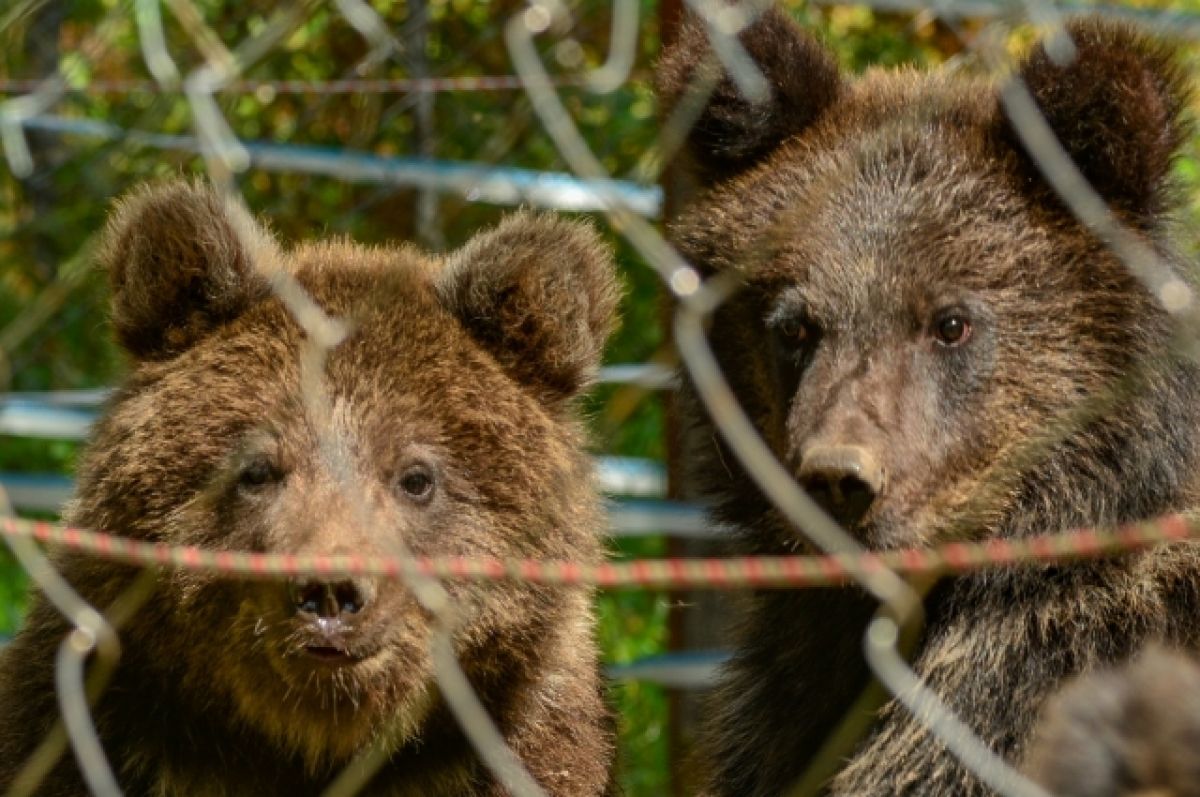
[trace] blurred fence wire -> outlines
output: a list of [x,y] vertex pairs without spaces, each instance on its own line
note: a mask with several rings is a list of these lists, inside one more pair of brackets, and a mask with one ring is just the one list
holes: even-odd
[[[88,710],[120,656],[119,626],[138,609],[157,568],[205,569],[240,578],[372,573],[402,580],[437,621],[432,645],[440,691],[491,773],[515,796],[544,794],[505,743],[464,675],[449,643],[456,612],[444,579],[524,579],[541,583],[585,583],[612,588],[795,588],[855,582],[881,604],[864,640],[871,668],[880,681],[982,780],[1002,795],[1044,795],[985,745],[913,671],[898,647],[907,629],[921,622],[921,598],[910,577],[1113,553],[1195,537],[1200,528],[1191,516],[1150,519],[1144,525],[1014,541],[956,543],[935,549],[869,552],[821,510],[765,445],[722,373],[703,330],[714,312],[737,288],[725,277],[706,279],[672,247],[658,226],[671,204],[658,183],[692,121],[686,108],[665,121],[643,151],[623,151],[613,113],[648,105],[647,75],[665,22],[680,9],[627,0],[597,3],[533,0],[500,17],[476,18],[471,33],[503,44],[464,52],[429,36],[455,12],[448,7],[398,23],[390,5],[351,0],[254,6],[233,24],[191,0],[104,2],[84,19],[25,0],[0,13],[0,42],[22,37],[25,52],[0,71],[0,140],[9,172],[8,200],[61,206],[77,200],[54,187],[68,169],[101,186],[163,171],[158,162],[201,168],[214,182],[268,208],[283,227],[304,197],[277,198],[261,181],[314,179],[322,191],[358,190],[347,216],[381,212],[401,235],[438,242],[448,227],[478,224],[480,205],[528,206],[605,215],[636,270],[655,275],[675,307],[669,325],[678,358],[738,459],[779,511],[822,552],[821,556],[641,559],[600,564],[417,558],[401,547],[388,559],[275,555],[165,547],[37,520],[0,519],[0,531],[19,564],[76,629],[63,641],[56,667],[62,721],[21,772],[13,794],[31,794],[60,755],[75,755],[94,794],[121,794],[119,779],[107,763]],[[17,271],[0,272],[0,291],[21,289],[28,300],[0,317],[0,397],[0,435],[39,440],[82,441],[107,393],[103,389],[51,390],[83,374],[81,367],[39,363],[21,347],[38,332],[89,323],[71,318],[71,303],[88,290],[89,240],[73,252],[56,249],[53,224],[99,228],[96,209],[75,216],[61,208],[51,216],[9,213],[0,218],[0,259],[25,246],[45,268],[40,281]],[[1191,289],[1114,218],[1056,141],[1023,85],[1008,79],[1000,96],[1033,158],[1072,212],[1116,253],[1178,319],[1181,337],[1191,338],[1199,309]],[[900,30],[939,26],[956,42],[954,54],[996,69],[998,56],[990,47],[1022,19],[1061,33],[1061,5],[875,1],[867,5]],[[615,496],[607,505],[613,535],[631,537],[659,532],[694,538],[723,537],[696,506],[666,500],[667,474],[643,460],[597,458],[598,489]],[[59,575],[33,540],[145,567],[148,574],[114,607],[91,607]],[[272,284],[307,336],[303,401],[315,419],[333,412],[320,375],[326,357],[344,338],[343,320],[326,316],[297,284],[278,278]],[[704,19],[715,53],[745,97],[762,96],[771,89],[736,36],[765,5],[744,0],[735,15],[719,0],[690,0],[688,10]],[[27,473],[0,473],[0,496],[7,513],[53,514],[71,492],[69,478]],[[601,387],[644,396],[676,386],[668,357],[605,368]],[[383,747],[366,749],[326,793],[356,794],[389,754]],[[1187,12],[1104,8],[1183,35],[1196,36],[1200,20]],[[345,71],[293,78],[286,73],[318,39],[327,63]],[[475,116],[428,103],[469,93],[493,98]],[[391,123],[408,130],[405,148],[369,135]],[[348,479],[340,485],[353,507],[362,487]],[[394,211],[401,190],[418,192],[419,199]],[[645,130],[658,126],[651,108],[637,117]],[[21,375],[41,368],[49,377],[24,384]],[[847,7],[823,0],[805,13]],[[255,77],[263,64],[284,77]],[[29,24],[49,16],[49,33]],[[454,140],[474,125],[469,145]]]

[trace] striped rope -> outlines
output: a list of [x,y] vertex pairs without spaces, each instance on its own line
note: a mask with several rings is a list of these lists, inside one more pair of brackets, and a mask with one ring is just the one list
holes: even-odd
[[[634,560],[590,564],[562,561],[508,560],[492,558],[419,557],[409,560],[393,557],[295,555],[217,551],[146,542],[40,521],[0,517],[0,535],[28,537],[123,563],[210,572],[231,577],[257,579],[305,576],[365,575],[398,578],[411,571],[439,578],[465,580],[520,580],[542,584],[587,584],[605,588],[720,589],[751,588],[800,588],[832,585],[848,582],[853,558],[843,555]],[[860,555],[858,565],[865,570],[888,568],[905,575],[963,573],[987,567],[1027,563],[1047,563],[1102,556],[1200,537],[1200,517],[1170,515],[1112,530],[1087,530],[1015,540],[999,539],[977,542],[953,542],[931,549],[905,549]]]

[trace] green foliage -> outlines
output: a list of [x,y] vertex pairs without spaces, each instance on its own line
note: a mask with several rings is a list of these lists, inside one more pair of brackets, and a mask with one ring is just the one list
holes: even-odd
[[[624,793],[630,795],[662,795],[669,790],[671,765],[666,735],[667,700],[664,691],[656,686],[634,681],[614,684],[610,690],[611,700],[619,710],[621,742],[621,777]],[[658,592],[622,590],[603,594],[598,599],[598,634],[605,664],[626,664],[662,652],[668,645],[668,603],[665,596]],[[611,547],[614,558],[638,558],[662,556],[666,553],[663,539],[620,540]]]
[[24,571],[7,550],[7,548],[0,551],[0,639],[10,636],[19,626],[26,604],[28,579]]

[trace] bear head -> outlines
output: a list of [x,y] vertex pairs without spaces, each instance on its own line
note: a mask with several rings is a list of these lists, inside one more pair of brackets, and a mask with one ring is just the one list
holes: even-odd
[[[978,76],[902,69],[844,77],[831,53],[776,8],[742,28],[737,39],[770,88],[762,98],[744,97],[700,19],[689,20],[659,66],[658,91],[669,112],[691,102],[697,110],[682,157],[703,188],[672,226],[675,246],[705,275],[734,274],[743,287],[712,316],[710,342],[738,398],[773,452],[815,499],[873,548],[917,545],[953,538],[1041,532],[1137,519],[1180,506],[1190,487],[1196,424],[1188,394],[1196,370],[1170,353],[1175,326],[1161,299],[1068,210],[1028,152],[997,85]],[[1172,288],[1189,296],[1188,278],[1168,240],[1172,161],[1184,135],[1185,84],[1170,49],[1123,24],[1084,19],[1067,23],[1074,58],[1056,61],[1040,46],[1015,71],[1063,149],[1122,226],[1156,254]],[[700,409],[688,443],[697,481],[723,519],[753,530],[770,550],[798,545],[799,537],[770,506]]]
[[[117,206],[100,245],[100,262],[111,278],[115,333],[132,358],[129,379],[117,391],[81,464],[71,522],[139,539],[215,550],[371,557],[402,554],[595,561],[600,555],[598,514],[575,400],[596,371],[620,294],[610,255],[590,226],[545,215],[518,213],[444,258],[406,248],[371,248],[340,240],[283,248],[239,204],[196,184],[173,182],[136,191]],[[209,717],[226,717],[313,771],[324,772],[389,733],[397,746],[416,733],[439,701],[430,650],[433,616],[401,580],[348,577],[238,581],[198,572],[163,571],[153,599],[131,619],[123,664],[150,672],[171,690],[155,699],[182,702]],[[511,582],[487,583],[446,583],[453,610],[453,647],[473,685],[483,693],[517,695],[547,655],[594,670],[588,592]],[[128,572],[83,562],[66,568],[91,582],[90,593],[101,602],[128,581]]]

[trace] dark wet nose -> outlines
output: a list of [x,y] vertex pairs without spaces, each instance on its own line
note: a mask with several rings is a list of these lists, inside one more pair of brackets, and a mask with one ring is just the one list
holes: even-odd
[[814,446],[806,452],[800,464],[799,481],[806,491],[836,519],[847,526],[857,525],[866,514],[883,487],[883,472],[877,458],[865,447],[846,445],[842,446]]
[[289,593],[294,607],[297,612],[320,618],[335,619],[343,616],[360,612],[367,604],[369,600],[368,591],[352,580],[347,579],[330,582],[308,580],[291,582]]

